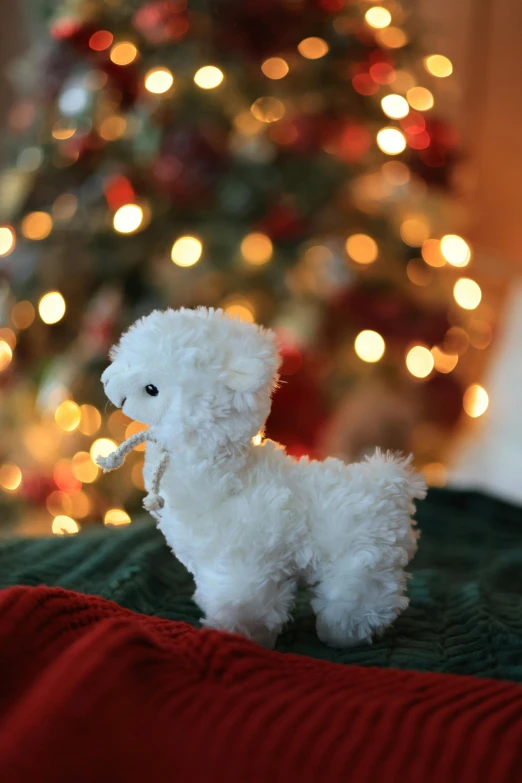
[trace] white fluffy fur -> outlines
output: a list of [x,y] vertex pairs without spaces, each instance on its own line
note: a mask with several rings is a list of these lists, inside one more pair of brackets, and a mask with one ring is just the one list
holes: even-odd
[[[195,599],[205,614],[205,626],[240,633],[266,646],[272,646],[291,613],[297,583],[309,585],[320,638],[329,645],[342,647],[365,641],[384,630],[407,605],[405,567],[416,550],[416,533],[413,527],[414,499],[425,496],[424,480],[412,471],[408,460],[378,452],[364,462],[347,466],[334,458],[322,462],[291,459],[277,443],[267,440],[259,447],[251,440],[262,428],[270,409],[271,394],[277,383],[278,354],[273,332],[229,318],[221,311],[203,308],[157,311],[135,323],[111,352],[112,363],[102,377],[108,397],[129,416],[150,426],[156,442],[147,444],[144,481],[148,490],[164,448],[171,458],[160,488],[165,504],[159,515],[159,527],[176,556],[193,574],[197,585]],[[158,389],[158,396],[150,396],[144,388],[151,383]]]

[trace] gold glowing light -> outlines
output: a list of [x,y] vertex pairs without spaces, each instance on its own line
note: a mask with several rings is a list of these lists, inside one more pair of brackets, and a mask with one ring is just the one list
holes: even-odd
[[95,481],[99,473],[99,468],[92,460],[89,453],[83,451],[79,451],[73,457],[71,463],[72,472],[75,478],[83,483],[91,483]]
[[376,31],[376,38],[380,44],[386,48],[393,49],[403,48],[408,42],[408,37],[402,29],[395,27],[387,27]]
[[446,260],[442,254],[439,240],[433,239],[427,239],[422,245],[421,253],[424,260],[428,265],[435,268],[444,266],[446,264]]
[[432,371],[434,367],[434,358],[431,352],[424,346],[417,345],[411,348],[408,352],[406,358],[406,364],[407,368],[412,375],[417,378],[426,378]]
[[448,235],[444,235],[440,241],[440,250],[445,259],[452,265],[456,267],[464,267],[469,263],[471,256],[471,252],[470,248],[463,238],[453,233]]
[[79,526],[77,522],[69,516],[63,515],[59,515],[54,518],[52,525],[52,532],[56,535],[71,535],[79,532]]
[[297,48],[301,55],[307,59],[318,59],[326,55],[330,48],[324,39],[317,37],[310,37],[305,39],[304,39],[299,43]]
[[74,517],[82,519],[88,516],[91,511],[91,502],[89,497],[83,490],[75,493],[70,497],[71,507],[71,513]]
[[4,463],[0,468],[0,486],[5,490],[12,492],[16,491],[19,487],[22,481],[22,473],[20,469],[17,465],[10,463]]
[[203,248],[201,241],[197,238],[193,236],[182,236],[174,242],[171,251],[171,260],[177,265],[183,267],[190,267],[197,263],[201,257]]
[[228,300],[228,303],[224,303],[224,312],[231,318],[249,323],[253,323],[255,319],[252,306],[248,299],[238,299],[233,301]]
[[395,94],[389,94],[391,95],[384,96],[381,101],[381,106],[384,113],[389,117],[393,119],[400,119],[405,117],[409,112],[410,107],[407,101],[403,96]]
[[16,329],[26,329],[31,325],[35,317],[35,311],[33,305],[28,300],[22,300],[14,305],[11,312],[11,320]]
[[113,228],[119,233],[128,234],[136,232],[140,227],[143,221],[143,210],[138,204],[127,204],[120,207],[115,213],[113,217]]
[[11,362],[12,358],[12,350],[9,344],[4,340],[0,340],[0,372],[4,370],[8,367]]
[[279,100],[273,97],[260,97],[251,105],[251,111],[255,118],[262,122],[269,123],[276,122],[284,116],[285,112],[284,104]]
[[131,479],[134,485],[135,486],[140,489],[144,489],[145,488],[143,476],[143,462],[139,462],[134,464],[131,470]]
[[145,88],[150,92],[154,94],[164,94],[171,88],[174,82],[174,78],[173,75],[169,69],[162,67],[151,69],[145,76]]
[[68,515],[72,513],[72,506],[71,497],[64,491],[57,490],[50,493],[46,499],[46,507],[50,514],[54,516],[63,514]]
[[469,278],[460,278],[455,284],[453,291],[454,298],[458,305],[467,310],[473,310],[477,308],[482,298],[482,294],[480,286],[473,280]]
[[22,221],[21,226],[22,234],[28,239],[34,240],[36,241],[45,239],[51,232],[53,223],[51,217],[47,212],[35,211],[26,215]]
[[80,405],[81,417],[81,421],[79,427],[80,432],[85,435],[92,435],[97,432],[101,425],[101,416],[98,410],[94,406],[86,404]]
[[372,27],[378,29],[382,29],[388,27],[392,20],[390,12],[386,9],[380,6],[375,6],[366,11],[365,18],[366,22]]
[[368,363],[374,363],[379,361],[385,353],[385,342],[380,334],[372,330],[364,330],[357,335],[354,343],[355,351],[359,358]]
[[63,126],[58,124],[53,127],[52,132],[52,137],[58,140],[66,140],[70,138],[75,135],[76,129],[76,125],[72,124],[72,125]]
[[448,471],[445,465],[439,462],[433,462],[424,465],[423,469],[428,485],[435,487],[442,487],[447,483]]
[[399,161],[388,161],[382,165],[381,169],[383,178],[393,186],[398,187],[405,185],[410,181],[411,177],[409,168],[403,163]]
[[266,264],[272,256],[273,250],[273,246],[269,237],[262,233],[254,232],[245,236],[241,243],[241,252],[244,259],[247,263],[253,266],[258,266]]
[[261,444],[263,440],[263,436],[262,433],[257,433],[252,439],[252,444],[256,446],[262,445]]
[[279,57],[271,57],[264,61],[261,66],[261,70],[266,77],[275,80],[283,79],[289,72],[289,67],[286,61]]
[[[131,421],[126,428],[125,433],[125,439],[127,439],[133,435],[148,429],[147,425],[140,422],[135,421]],[[140,443],[135,447],[134,451],[146,451],[146,443]]]
[[122,509],[114,508],[107,511],[104,517],[104,524],[107,525],[120,526],[129,524],[131,520],[130,516]]
[[463,407],[466,414],[472,418],[477,418],[484,414],[489,405],[489,398],[485,389],[478,384],[472,384],[466,391],[463,398]]
[[113,46],[110,52],[110,58],[113,63],[117,65],[124,66],[133,62],[136,58],[138,54],[138,51],[135,45],[129,42],[120,42]]
[[11,227],[7,226],[0,226],[0,256],[6,256],[10,254],[13,250],[15,246],[16,237],[14,231]]
[[431,350],[434,362],[434,366],[437,371],[444,374],[451,373],[458,363],[458,354],[447,353],[436,346],[434,346]]
[[194,75],[194,81],[196,85],[202,89],[208,90],[217,88],[223,81],[224,77],[223,72],[217,67],[212,65],[208,65],[200,68]]
[[66,400],[58,406],[55,412],[55,421],[60,428],[68,432],[74,431],[78,426],[81,420],[81,412],[79,406],[74,402],[70,400]]
[[420,247],[428,239],[430,231],[430,227],[427,221],[422,217],[412,217],[403,221],[400,227],[400,233],[401,237],[406,244],[412,247]]
[[57,291],[52,291],[44,295],[40,300],[38,305],[38,309],[41,320],[45,323],[49,325],[57,323],[63,318],[66,310],[66,305],[62,294]]
[[406,147],[406,140],[404,134],[396,128],[390,127],[386,127],[377,132],[377,144],[383,152],[389,155],[397,155],[404,151]]
[[2,327],[4,328],[0,328],[0,341],[6,342],[13,351],[17,341],[16,336],[12,329],[6,327]]
[[434,76],[441,78],[445,78],[451,75],[453,71],[453,66],[450,59],[440,54],[435,54],[429,56],[424,59],[424,64],[427,71]]
[[377,259],[378,253],[378,246],[374,239],[367,235],[363,234],[352,234],[346,241],[346,251],[350,258],[357,263],[365,265],[373,263]]
[[434,104],[434,99],[432,93],[426,88],[417,86],[409,89],[406,94],[407,101],[412,108],[418,111],[426,111],[432,108]]
[[101,123],[99,127],[98,132],[101,138],[107,141],[111,141],[116,140],[122,137],[126,131],[127,125],[125,118],[119,115],[112,115],[105,118]]
[[117,449],[117,445],[112,439],[104,438],[100,438],[95,440],[90,449],[90,456],[92,461],[96,464],[96,458],[101,456],[102,457],[106,457]]

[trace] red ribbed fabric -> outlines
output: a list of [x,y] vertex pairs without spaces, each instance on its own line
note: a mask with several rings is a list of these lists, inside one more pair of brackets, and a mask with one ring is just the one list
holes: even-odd
[[0,778],[7,783],[74,783],[149,781],[268,783],[322,783],[326,781],[389,783],[504,783],[522,780],[522,688],[516,684],[469,677],[343,666],[298,656],[267,652],[239,637],[199,630],[184,624],[135,614],[103,599],[57,589],[39,588],[11,588],[0,593]]

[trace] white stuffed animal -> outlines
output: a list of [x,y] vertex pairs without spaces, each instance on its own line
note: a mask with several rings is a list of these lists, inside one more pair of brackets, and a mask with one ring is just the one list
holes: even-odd
[[366,461],[347,466],[335,458],[321,462],[290,458],[279,444],[267,439],[258,446],[253,441],[268,416],[280,361],[273,332],[229,317],[219,309],[156,311],[136,322],[111,351],[112,362],[101,376],[108,398],[130,417],[149,426],[149,430],[124,442],[118,451],[98,461],[105,470],[115,469],[135,444],[146,439],[145,484],[150,493],[144,504],[153,512],[170,548],[196,579],[195,600],[204,613],[205,626],[244,635],[271,648],[291,612],[297,583],[309,586],[319,639],[332,646],[343,647],[363,642],[382,632],[407,605],[405,567],[415,552],[417,535],[413,527],[414,499],[425,497],[424,480],[410,469],[410,460],[378,452]]

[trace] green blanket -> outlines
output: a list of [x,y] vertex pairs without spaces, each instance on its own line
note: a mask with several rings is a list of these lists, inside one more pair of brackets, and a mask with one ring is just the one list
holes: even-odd
[[[522,510],[478,493],[431,490],[427,500],[419,504],[417,517],[422,533],[419,551],[410,569],[414,575],[409,584],[410,606],[385,635],[370,646],[364,645],[344,651],[334,651],[321,644],[315,635],[314,619],[304,593],[298,596],[294,620],[280,637],[277,649],[350,664],[460,673],[522,681]],[[74,537],[8,541],[0,543],[0,586],[46,584],[103,596],[133,610],[197,624],[200,615],[191,598],[194,587],[191,577],[169,552],[161,536],[151,524],[144,522],[117,529],[95,528]]]

